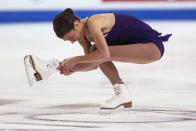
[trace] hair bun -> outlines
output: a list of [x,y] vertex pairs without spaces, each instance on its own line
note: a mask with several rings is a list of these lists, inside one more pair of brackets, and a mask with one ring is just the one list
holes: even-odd
[[70,8],[67,8],[64,10],[67,14],[74,15],[73,10]]

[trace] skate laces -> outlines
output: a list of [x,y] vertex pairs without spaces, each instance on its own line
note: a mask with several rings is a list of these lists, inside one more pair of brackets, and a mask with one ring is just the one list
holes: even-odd
[[52,69],[52,70],[57,68],[58,66],[59,65],[55,62],[51,62],[53,63],[49,63],[46,65],[48,69]]
[[120,93],[120,88],[121,87],[118,86],[114,87],[114,89],[115,95],[119,95]]
[[114,85],[113,87],[114,89],[115,95],[113,95],[113,97],[106,101],[107,103],[111,102],[116,99],[117,99],[120,94],[120,87],[118,85]]

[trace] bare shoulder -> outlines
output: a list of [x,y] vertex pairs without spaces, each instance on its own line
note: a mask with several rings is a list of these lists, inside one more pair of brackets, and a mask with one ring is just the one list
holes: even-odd
[[108,28],[112,28],[115,23],[115,17],[113,13],[105,13],[103,14],[97,14],[90,17],[89,17],[88,21],[88,25],[91,24],[95,25],[98,29],[98,27],[102,29]]

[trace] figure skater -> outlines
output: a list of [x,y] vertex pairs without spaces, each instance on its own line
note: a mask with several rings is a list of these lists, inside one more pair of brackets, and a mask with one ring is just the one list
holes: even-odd
[[116,13],[110,13],[96,14],[88,18],[82,19],[74,15],[73,10],[68,8],[62,12],[55,17],[53,21],[53,27],[57,37],[65,41],[69,41],[72,43],[78,41],[82,47],[84,51],[85,55],[71,57],[59,62],[58,60],[51,60],[45,61],[33,55],[29,55],[25,57],[25,63],[30,62],[30,64],[36,72],[34,75],[37,81],[48,78],[47,77],[51,74],[58,71],[64,75],[69,75],[75,72],[88,71],[97,69],[99,67],[104,74],[109,80],[113,86],[115,94],[112,98],[103,103],[100,108],[103,109],[114,109],[120,106],[124,106],[126,108],[132,107],[132,100],[126,86],[123,81],[120,77],[118,71],[112,61],[121,62],[126,62],[140,64],[145,64],[160,60],[164,53],[164,46],[162,42],[166,42],[172,34],[168,34],[162,37],[160,33],[153,29],[147,24],[137,18],[133,16],[124,14]]

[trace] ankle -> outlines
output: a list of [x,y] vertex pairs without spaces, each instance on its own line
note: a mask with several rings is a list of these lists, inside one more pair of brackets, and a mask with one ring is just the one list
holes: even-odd
[[113,82],[112,84],[113,86],[117,84],[124,84],[124,82],[122,81],[116,81],[118,82]]

